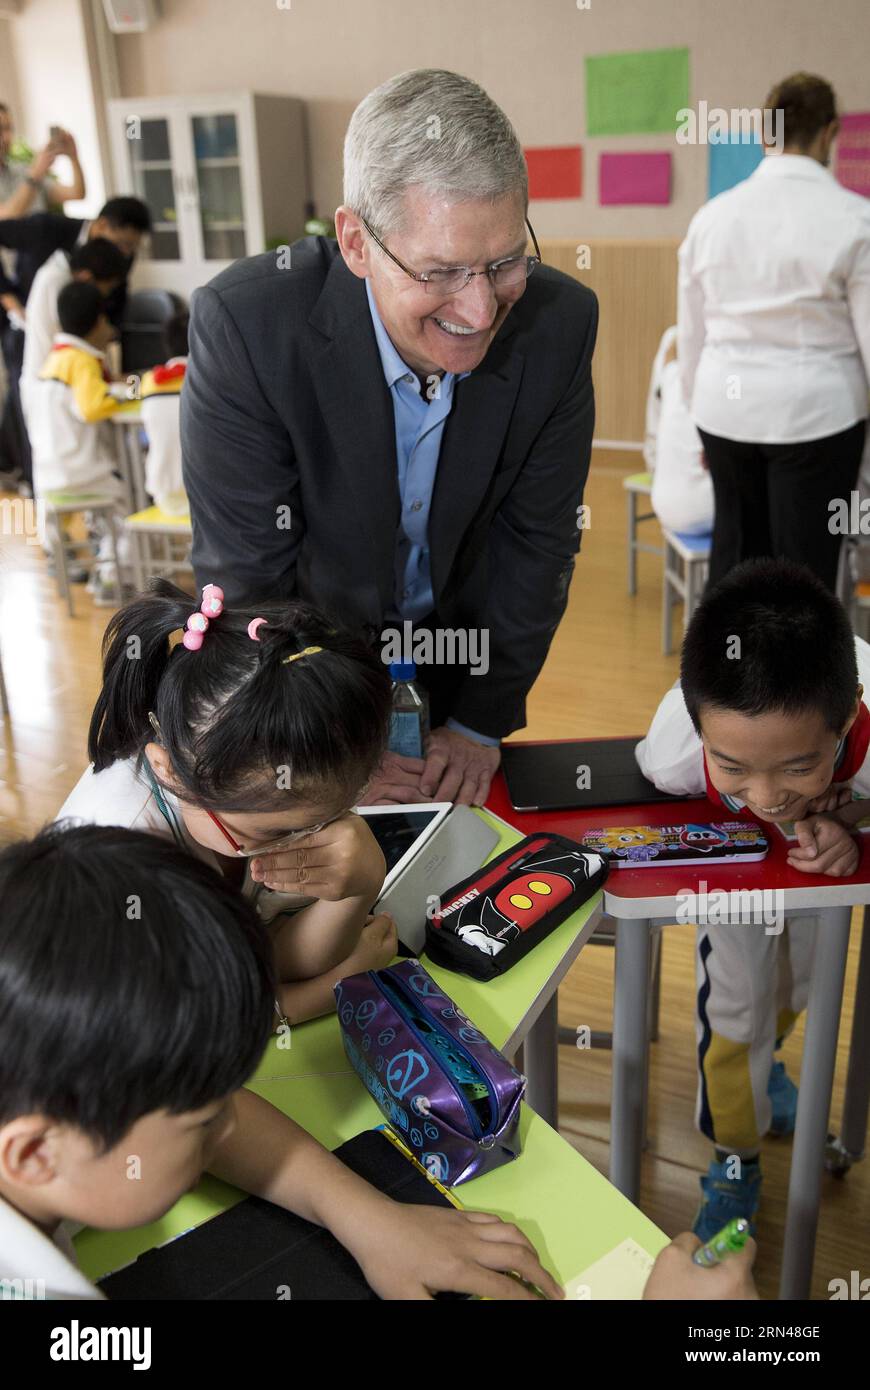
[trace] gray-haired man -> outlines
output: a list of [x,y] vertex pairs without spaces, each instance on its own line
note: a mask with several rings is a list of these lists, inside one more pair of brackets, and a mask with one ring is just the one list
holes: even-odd
[[524,725],[526,700],[563,613],[579,540],[580,503],[589,464],[594,417],[591,365],[598,305],[591,291],[526,254],[528,189],[523,151],[506,116],[476,83],[449,71],[421,70],[398,75],[367,95],[351,119],[345,142],[344,203],[336,212],[337,244],[319,237],[240,262],[192,297],[190,367],[181,403],[184,470],[194,526],[194,561],[199,582],[219,582],[231,601],[295,594],[348,619],[432,637],[431,650],[444,652],[443,633],[467,633],[466,651],[487,652],[486,662],[422,665],[418,674],[431,693],[433,728],[425,762],[388,756],[367,797],[375,801],[453,800],[481,804],[499,760],[499,739]]

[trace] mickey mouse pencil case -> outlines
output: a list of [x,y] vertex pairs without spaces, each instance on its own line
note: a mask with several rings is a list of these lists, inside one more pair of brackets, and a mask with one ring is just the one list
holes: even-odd
[[426,927],[426,953],[435,963],[485,981],[505,973],[596,892],[607,878],[608,866],[603,854],[588,851],[569,839],[545,831],[529,836],[450,889]]

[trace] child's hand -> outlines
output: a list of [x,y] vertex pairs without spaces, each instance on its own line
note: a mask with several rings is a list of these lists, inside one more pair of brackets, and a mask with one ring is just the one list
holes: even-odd
[[833,876],[849,876],[855,872],[860,856],[857,844],[847,829],[831,816],[821,815],[812,815],[795,823],[795,832],[798,837],[799,845],[790,849],[786,859],[790,866],[803,872]]
[[336,903],[348,897],[367,897],[370,904],[377,896],[386,875],[386,863],[377,841],[363,817],[350,813],[321,830],[303,837],[295,847],[252,859],[250,865],[251,878],[266,885],[270,889],[287,893],[298,892]]
[[688,1232],[677,1236],[674,1241],[660,1252],[643,1292],[643,1300],[753,1300],[759,1298],[752,1276],[752,1267],[756,1251],[755,1242],[750,1237],[741,1251],[709,1269],[693,1264],[692,1255],[701,1243],[696,1236]]
[[398,948],[398,937],[396,923],[386,912],[368,919],[360,935],[358,943],[341,967],[342,977],[371,970],[384,969],[396,956]]
[[553,1300],[565,1297],[557,1282],[541,1265],[533,1246],[518,1228],[488,1213],[391,1204],[381,1212],[377,1232],[367,1239],[366,1248],[353,1251],[363,1269],[369,1285],[384,1299],[429,1299],[434,1292],[449,1291],[510,1300],[535,1300],[536,1294],[508,1274],[515,1273]]
[[832,783],[824,793],[807,801],[804,814],[831,812],[844,805],[851,803],[853,796],[851,784],[843,783],[836,784]]

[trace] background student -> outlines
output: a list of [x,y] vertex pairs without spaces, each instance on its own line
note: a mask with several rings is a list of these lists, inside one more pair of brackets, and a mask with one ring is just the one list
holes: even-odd
[[162,510],[172,514],[183,514],[188,512],[188,502],[183,483],[180,432],[180,396],[186,375],[189,315],[186,310],[173,316],[164,327],[164,345],[168,360],[143,375],[140,388],[142,420],[148,437],[148,449],[145,467],[145,488]]

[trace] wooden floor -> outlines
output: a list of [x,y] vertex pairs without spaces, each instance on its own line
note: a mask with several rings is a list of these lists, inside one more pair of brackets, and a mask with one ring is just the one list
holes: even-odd
[[[596,453],[586,498],[591,514],[565,617],[529,703],[529,722],[523,736],[534,738],[641,734],[678,668],[678,657],[663,658],[660,649],[661,560],[641,554],[638,595],[630,600],[626,593],[624,475],[641,467],[638,454]],[[52,816],[84,768],[87,725],[98,685],[98,653],[108,611],[95,609],[82,588],[75,590],[76,618],[70,621],[47,574],[42,550],[20,536],[0,536],[0,645],[13,715],[4,725],[0,766],[0,838],[31,832]],[[641,1207],[670,1235],[690,1227],[697,1203],[699,1173],[706,1169],[710,1148],[693,1127],[695,1083],[693,930],[676,924],[665,930],[660,1040],[652,1048],[648,1149],[644,1157]],[[870,1275],[870,1168],[859,1163],[843,1181],[825,1176],[812,1296],[828,1298],[828,1281],[856,1269]],[[560,1048],[560,1124],[563,1134],[603,1173],[608,1165],[610,1053]],[[602,946],[583,951],[560,991],[560,1021],[573,1030],[582,1025],[609,1031],[611,1025],[613,952]],[[765,1297],[776,1294],[790,1155],[790,1141],[765,1142],[763,1203],[759,1226],[758,1284]],[[832,1109],[833,1129],[840,1119],[859,940],[857,913],[853,926]],[[803,1032],[799,1025],[784,1052],[791,1074],[798,1080]]]

